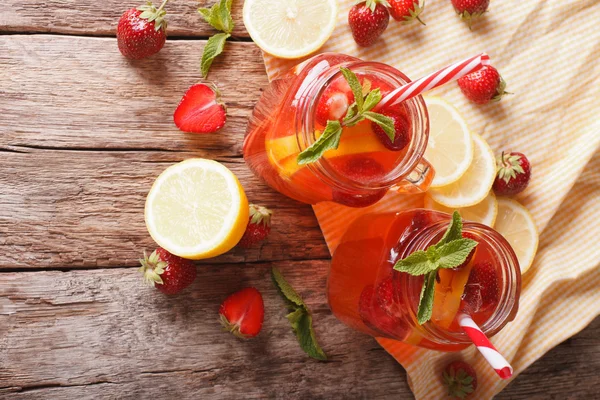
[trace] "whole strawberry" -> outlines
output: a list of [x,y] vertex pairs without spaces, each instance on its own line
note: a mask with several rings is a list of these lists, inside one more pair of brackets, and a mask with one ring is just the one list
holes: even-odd
[[491,101],[499,101],[506,92],[506,83],[495,68],[491,66],[485,66],[479,70],[458,79],[458,84],[461,90],[466,97],[473,102],[479,104],[485,104]]
[[455,399],[465,399],[469,397],[471,393],[473,393],[477,387],[477,375],[472,366],[462,361],[454,361],[447,365],[442,374],[443,380],[448,388],[448,395]]
[[268,209],[264,207],[252,204],[249,205],[249,222],[245,232],[238,245],[244,248],[248,248],[257,243],[265,239],[269,234],[271,230],[271,220],[272,212]]
[[118,22],[117,33],[118,48],[125,57],[132,59],[143,59],[159,52],[165,44],[167,23],[165,19],[166,11],[164,8],[168,0],[165,0],[157,10],[151,1],[139,7],[130,9],[124,12]]
[[241,290],[227,297],[220,307],[219,313],[221,322],[225,329],[240,338],[249,338],[257,336],[261,330],[264,318],[264,305],[261,293],[253,287],[249,287]]
[[387,8],[385,0],[367,0],[354,5],[350,10],[348,16],[348,22],[351,29],[354,40],[359,45],[365,47],[371,46],[387,28],[390,16]]
[[527,187],[531,177],[531,164],[524,154],[517,152],[503,152],[497,160],[497,174],[493,186],[494,193],[498,195],[508,196],[515,195],[523,191]]
[[421,24],[425,25],[425,23],[421,20],[420,15],[424,8],[424,0],[388,0],[390,5],[389,7],[389,11],[391,15],[395,20],[400,21],[405,24],[411,23],[415,20],[419,21]]
[[483,13],[487,11],[489,4],[490,0],[451,0],[455,10],[460,17],[467,22],[470,29],[474,19],[478,19]]
[[139,270],[143,275],[145,281],[160,291],[166,294],[174,294],[178,293],[190,285],[196,278],[197,271],[193,262],[170,253],[166,250],[159,247],[148,256],[144,252],[144,258],[140,260],[141,266]]
[[392,141],[382,128],[377,124],[371,123],[373,131],[383,145],[388,149],[394,151],[399,151],[404,149],[410,142],[411,138],[410,131],[411,125],[410,120],[404,109],[403,108],[395,110],[382,110],[380,113],[391,118],[394,124],[394,140]]

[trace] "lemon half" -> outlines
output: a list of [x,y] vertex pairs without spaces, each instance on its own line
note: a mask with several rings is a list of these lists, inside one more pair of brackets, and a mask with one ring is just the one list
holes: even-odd
[[196,158],[184,161],[169,167],[158,176],[147,197],[145,208],[145,220],[148,231],[157,244],[173,254],[190,259],[202,259],[216,256],[226,252],[235,246],[244,234],[249,218],[249,209],[246,195],[237,177],[225,166],[215,161]]
[[335,27],[338,8],[336,0],[245,0],[243,10],[243,18],[244,24],[253,41],[264,51],[274,56],[282,58],[300,58],[316,51],[324,44],[331,35]]

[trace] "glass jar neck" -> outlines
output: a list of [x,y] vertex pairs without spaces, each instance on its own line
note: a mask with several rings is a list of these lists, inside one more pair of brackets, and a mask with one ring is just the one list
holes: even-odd
[[[308,73],[304,81],[313,79],[306,84],[302,84],[291,103],[297,108],[295,124],[296,139],[301,152],[313,144],[316,138],[315,114],[320,97],[331,82],[337,79],[343,79],[341,74],[340,67],[345,67],[356,73],[374,75],[398,87],[410,82],[409,78],[396,69],[385,64],[374,62],[348,61],[333,65],[315,74]],[[429,124],[427,111],[425,103],[421,95],[405,101],[412,123],[411,141],[404,158],[395,168],[379,181],[359,182],[352,180],[338,172],[328,161],[326,157],[322,157],[317,161],[306,166],[329,186],[344,190],[376,190],[388,188],[400,182],[417,166],[426,148],[429,130]]]
[[[475,234],[481,242],[486,242],[494,252],[494,256],[498,263],[500,272],[498,285],[500,289],[500,296],[497,306],[490,316],[480,327],[487,336],[491,337],[500,331],[506,324],[514,319],[518,310],[521,281],[520,269],[516,255],[508,243],[499,233],[488,227],[478,223],[464,222],[463,231]],[[417,304],[414,308],[410,307],[409,312],[416,328],[421,330],[422,334],[430,340],[437,343],[446,345],[467,344],[472,343],[463,331],[451,331],[431,322],[431,321],[419,326],[416,318]],[[403,258],[418,250],[423,250],[436,243],[448,227],[449,220],[435,223],[428,227],[407,245],[404,252],[399,256]],[[402,274],[399,287],[400,296],[405,296],[406,304],[411,304],[410,293],[420,293],[422,283],[422,279],[406,274]]]

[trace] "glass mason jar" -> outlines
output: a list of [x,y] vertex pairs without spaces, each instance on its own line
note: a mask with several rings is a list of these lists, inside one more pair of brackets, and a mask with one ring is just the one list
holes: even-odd
[[320,116],[319,107],[332,99],[341,100],[342,104],[333,114],[343,112],[335,118],[341,118],[346,110],[351,92],[340,71],[340,67],[345,66],[355,73],[363,85],[372,89],[379,88],[384,96],[395,88],[409,82],[409,78],[393,67],[378,62],[365,62],[350,56],[332,53],[325,53],[307,60],[282,76],[272,81],[259,100],[250,119],[243,147],[244,157],[250,168],[273,188],[286,195],[302,202],[313,204],[323,201],[333,201],[349,206],[360,207],[373,204],[383,197],[388,190],[415,192],[426,190],[433,179],[434,171],[428,162],[423,159],[429,132],[429,121],[426,105],[421,95],[394,106],[406,125],[407,144],[401,149],[389,150],[375,133],[371,122],[366,120],[353,127],[344,127],[338,149],[325,152],[322,158],[313,163],[301,165],[297,163],[298,154],[314,143],[325,127],[327,120]]
[[[353,328],[373,336],[390,338],[413,345],[441,351],[459,351],[472,343],[458,325],[457,318],[460,313],[468,313],[488,337],[492,337],[517,315],[521,286],[521,276],[517,257],[507,241],[493,229],[478,223],[464,221],[463,232],[479,242],[471,260],[465,267],[439,270],[436,279],[433,311],[431,320],[421,325],[417,323],[416,315],[424,276],[415,276],[393,270],[396,261],[438,242],[447,228],[451,219],[449,214],[428,210],[416,209],[398,213],[369,214],[359,218],[349,227],[333,255],[327,290],[329,306],[338,319]],[[488,276],[483,282],[481,276]]]

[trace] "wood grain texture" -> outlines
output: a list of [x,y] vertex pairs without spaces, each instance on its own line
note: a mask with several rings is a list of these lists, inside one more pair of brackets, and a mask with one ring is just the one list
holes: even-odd
[[[202,398],[361,399],[412,399],[404,370],[368,336],[350,330],[335,319],[326,305],[325,290],[328,261],[307,261],[207,266],[198,266],[198,279],[188,290],[174,297],[168,297],[151,288],[143,286],[134,268],[104,270],[0,273],[0,399],[87,399],[108,398],[135,399],[144,397],[194,399]],[[504,399],[593,399],[600,384],[600,340],[597,335],[600,323],[599,318],[584,331],[560,345],[534,364],[496,398]],[[279,267],[292,285],[298,289],[313,312],[317,335],[331,361],[319,362],[309,359],[301,352],[285,318],[284,306],[270,281],[269,272],[272,266]],[[219,303],[231,292],[245,286],[255,286],[263,293],[266,311],[263,332],[255,340],[241,341],[221,331],[217,318]]]
[[[126,1],[112,0],[103,1],[101,4],[90,1],[48,0],[44,1],[36,0],[3,0],[3,11],[0,15],[0,32],[10,32],[33,33],[43,32],[65,34],[114,36],[119,18],[125,10],[144,4],[145,0],[130,0]],[[194,1],[171,1],[167,6],[168,36],[207,37],[217,32],[205,22],[197,11],[198,7],[210,7],[217,0],[198,0]],[[243,0],[234,0],[232,10],[232,15],[235,25],[233,35],[237,37],[248,37],[242,19]],[[154,4],[158,7],[163,0],[154,0]]]
[[129,151],[102,152],[94,151],[61,151],[24,149],[25,152],[3,152],[0,168],[0,268],[69,268],[131,266],[136,265],[142,250],[155,247],[145,228],[143,209],[146,195],[154,180],[167,166],[191,157],[210,157],[221,161],[239,177],[250,201],[265,205],[274,211],[272,232],[267,240],[250,249],[235,249],[219,257],[202,262],[211,264],[227,262],[248,262],[293,259],[320,259],[330,257],[311,208],[289,199],[270,189],[253,175],[241,158],[224,158],[216,156],[205,150],[195,152]]
[[[60,272],[2,273],[0,283],[0,398],[23,399],[41,398],[66,399],[121,398],[132,399],[145,397],[194,399],[207,398],[287,398],[384,398],[393,394],[396,399],[412,399],[401,367],[369,337],[353,331],[336,321],[326,305],[325,290],[328,262],[324,261],[275,263],[292,285],[298,289],[313,313],[316,332],[331,361],[319,362],[308,358],[300,349],[285,317],[285,306],[272,284],[269,276],[271,264],[200,266],[196,282],[178,296],[166,297],[154,289],[143,286],[135,269],[124,269]],[[229,293],[245,286],[256,286],[264,296],[266,317],[262,333],[254,340],[242,341],[221,330],[218,320],[218,306]]]
[[228,43],[224,53],[213,64],[209,77],[222,91],[222,100],[227,104],[227,122],[225,128],[215,134],[203,135],[185,134],[179,131],[173,123],[172,114],[188,87],[200,81],[199,66],[204,41],[170,41],[161,52],[149,59],[131,62],[120,55],[115,39],[38,35],[0,36],[0,109],[0,148],[14,149],[22,146],[54,148],[162,150],[175,151],[203,151],[215,157],[226,156],[241,156],[242,144],[248,117],[267,80],[260,52],[253,43]]

